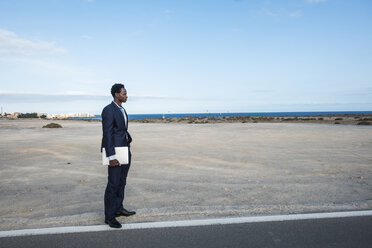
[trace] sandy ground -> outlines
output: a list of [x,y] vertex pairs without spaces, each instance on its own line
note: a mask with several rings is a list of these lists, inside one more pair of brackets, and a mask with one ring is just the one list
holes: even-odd
[[[137,215],[128,218],[120,217],[121,223],[242,216],[372,209],[372,126],[313,124],[283,123],[163,124],[130,123],[130,131],[134,140],[132,144],[133,161],[128,178],[126,193],[125,208],[137,210]],[[104,219],[103,210],[103,195],[107,178],[107,169],[100,164],[101,123],[97,122],[73,121],[56,121],[64,127],[60,129],[46,129],[41,126],[51,122],[44,120],[0,120],[0,230],[8,230],[41,227],[102,224]]]

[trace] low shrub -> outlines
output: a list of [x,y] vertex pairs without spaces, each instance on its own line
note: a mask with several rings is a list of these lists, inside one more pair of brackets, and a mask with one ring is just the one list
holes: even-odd
[[372,123],[367,121],[362,121],[358,123],[356,124],[358,125],[371,125]]
[[59,124],[55,123],[50,123],[42,127],[45,128],[61,128],[63,127]]

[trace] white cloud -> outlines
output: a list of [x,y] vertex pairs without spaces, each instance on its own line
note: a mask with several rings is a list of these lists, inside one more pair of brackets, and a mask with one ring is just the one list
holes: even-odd
[[175,12],[173,10],[167,9],[162,12],[165,14],[172,14]]
[[[42,102],[66,102],[82,100],[95,100],[93,101],[102,100],[111,100],[112,97],[111,94],[98,94],[86,92],[76,91],[72,91],[57,93],[35,92],[9,91],[0,90],[0,96],[3,103],[16,103],[22,101],[23,103]],[[182,98],[164,96],[146,95],[142,95],[130,94],[128,98],[135,100],[173,100],[182,100]]]
[[328,0],[307,0],[308,3],[315,3],[313,4],[324,2]]
[[300,10],[298,10],[293,12],[290,14],[291,15],[289,16],[294,18],[302,16],[302,11]]
[[[108,79],[102,77],[100,73],[94,70],[76,62],[65,61],[61,56],[22,56],[24,57],[16,56],[9,57],[4,56],[0,56],[0,74],[2,74],[2,80],[0,83],[0,89],[3,84],[7,84],[25,82],[27,88],[31,90],[30,85],[33,85],[33,90],[38,90],[50,85],[51,81],[55,85],[59,87],[58,91],[70,89],[71,87],[75,90],[81,90],[81,88],[92,87],[97,87]],[[17,74],[13,74],[18,71],[23,73]],[[7,89],[11,89],[11,86],[8,86]]]
[[35,55],[54,54],[62,54],[66,52],[65,49],[58,47],[52,42],[48,42],[40,40],[31,40],[23,39],[19,37],[14,33],[0,28],[0,54],[16,55],[29,56]]
[[92,37],[88,35],[82,35],[79,37],[85,40],[92,40]]
[[272,11],[266,8],[262,8],[261,10],[261,14],[272,17],[274,17],[278,15],[279,14],[275,13]]

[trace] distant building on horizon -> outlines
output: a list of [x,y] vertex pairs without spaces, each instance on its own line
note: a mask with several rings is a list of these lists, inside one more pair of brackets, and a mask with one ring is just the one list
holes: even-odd
[[88,113],[71,113],[65,114],[67,113],[64,113],[60,114],[45,114],[47,119],[58,119],[75,118],[91,118],[95,117],[95,116]]
[[[37,112],[37,113],[34,112],[38,118],[54,119],[58,119],[77,118],[94,118],[95,116],[88,113],[67,113],[55,114],[41,113]],[[4,112],[5,113],[1,112],[0,115],[0,117],[14,118],[18,118],[21,113],[17,112],[12,112],[8,113]]]
[[9,113],[3,112],[0,114],[0,117],[16,118],[18,118],[19,114],[19,112],[13,112]]

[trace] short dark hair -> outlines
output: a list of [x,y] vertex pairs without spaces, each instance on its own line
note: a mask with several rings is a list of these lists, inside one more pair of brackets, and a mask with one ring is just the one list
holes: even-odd
[[116,83],[118,84],[114,84],[111,89],[111,93],[114,98],[115,98],[115,93],[120,93],[121,89],[124,88],[125,88],[123,84]]

